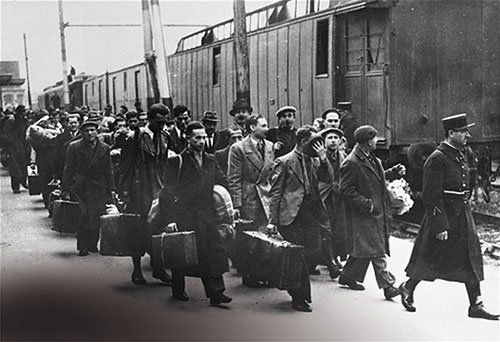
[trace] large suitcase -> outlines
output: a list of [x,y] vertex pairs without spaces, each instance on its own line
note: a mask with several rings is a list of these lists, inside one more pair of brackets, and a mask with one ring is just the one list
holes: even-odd
[[119,213],[119,214],[104,215],[100,217],[100,246],[99,250],[101,255],[108,256],[139,256],[144,254],[145,248],[146,227],[140,219],[140,215]]
[[257,231],[247,231],[243,233],[243,243],[242,250],[245,261],[242,265],[244,272],[250,274],[253,279],[266,281],[269,285],[282,290],[286,290],[296,288],[300,286],[305,259],[304,248],[286,241],[278,239]]
[[152,252],[154,261],[162,268],[183,268],[198,265],[198,258],[195,231],[190,231],[188,232],[163,233],[152,236]]
[[52,229],[58,232],[63,233],[68,233],[72,234],[76,233],[81,222],[81,215],[80,208],[78,202],[59,200],[55,200],[52,207],[52,219],[53,225]]

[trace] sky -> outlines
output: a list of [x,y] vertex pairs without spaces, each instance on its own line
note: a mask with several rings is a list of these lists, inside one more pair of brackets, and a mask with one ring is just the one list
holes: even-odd
[[[0,11],[1,60],[17,60],[20,64],[20,74],[23,79],[26,74],[23,41],[23,33],[26,33],[31,89],[34,98],[45,88],[62,79],[62,71],[59,28],[58,5],[57,0],[43,1],[1,0]],[[74,67],[77,73],[84,72],[91,75],[103,74],[106,70],[112,71],[144,61],[144,55],[142,27],[100,28],[90,28],[68,27],[66,31],[66,43],[68,64]],[[141,0],[122,1],[114,0],[89,0],[85,1],[63,0],[64,21],[73,24],[142,24]],[[161,15],[163,24],[197,24],[212,25],[233,17],[233,0],[212,1],[208,0],[160,0]],[[187,34],[200,30],[200,27],[164,27],[164,36],[167,54],[174,53],[179,39]],[[246,12],[268,5],[277,0],[246,0]]]

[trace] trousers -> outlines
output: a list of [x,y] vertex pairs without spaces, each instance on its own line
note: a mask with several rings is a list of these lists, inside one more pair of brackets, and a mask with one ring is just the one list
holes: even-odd
[[354,280],[361,283],[364,281],[369,264],[372,263],[374,269],[375,275],[377,282],[379,288],[383,289],[391,286],[395,283],[395,279],[394,275],[387,270],[387,263],[386,258],[384,255],[383,257],[367,258],[361,258],[349,257],[346,263],[342,272],[342,276],[351,280]]
[[[480,285],[479,281],[473,281],[469,282],[466,282],[465,285],[469,300],[471,306],[477,305],[478,303],[478,298],[479,298],[481,294]],[[414,291],[416,287],[420,282],[422,280],[419,280],[415,278],[410,278],[406,281],[405,286],[408,291],[413,294]]]
[[[225,287],[223,277],[221,274],[220,276],[202,277],[201,278],[207,298],[210,298],[217,293],[221,293],[225,291]],[[180,270],[172,270],[172,294],[180,294],[185,292],[185,277],[184,273]]]

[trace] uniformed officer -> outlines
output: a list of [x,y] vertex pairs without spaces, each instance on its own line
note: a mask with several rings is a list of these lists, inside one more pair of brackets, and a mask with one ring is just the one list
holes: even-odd
[[468,124],[466,114],[459,114],[442,119],[445,135],[445,139],[429,157],[424,165],[423,178],[423,201],[426,212],[406,270],[409,279],[400,285],[400,290],[402,303],[406,310],[411,312],[415,311],[413,295],[416,286],[422,280],[432,281],[440,279],[465,283],[470,303],[468,317],[498,320],[500,316],[488,313],[483,307],[483,303],[480,299],[480,281],[484,279],[482,256],[478,237],[469,203],[470,194],[469,167],[466,156],[462,152],[470,136],[469,128],[475,124]]

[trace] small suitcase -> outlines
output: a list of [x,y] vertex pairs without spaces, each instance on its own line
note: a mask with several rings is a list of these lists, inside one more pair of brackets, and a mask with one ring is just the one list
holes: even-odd
[[61,200],[55,200],[52,207],[52,214],[53,230],[62,233],[66,233],[73,234],[77,232],[79,225],[81,221],[81,215],[80,208],[78,202],[67,201]]
[[38,171],[38,167],[33,164],[28,166],[27,167],[28,181],[28,185],[29,195],[40,195],[42,192],[42,186],[40,178]]
[[121,214],[104,215],[100,217],[100,246],[99,250],[101,255],[108,256],[139,256],[144,254],[145,246],[145,238],[146,236],[145,225],[141,222],[140,215],[119,213]]
[[269,285],[277,288],[283,290],[291,289],[299,287],[305,259],[304,250],[302,246],[296,245],[286,241],[271,237],[261,232],[255,231],[245,231],[244,235],[242,248],[245,261],[244,266],[244,271],[249,273],[254,279],[267,281]]
[[163,233],[152,236],[152,258],[163,268],[183,268],[198,265],[198,259],[195,231],[191,231],[187,232]]

